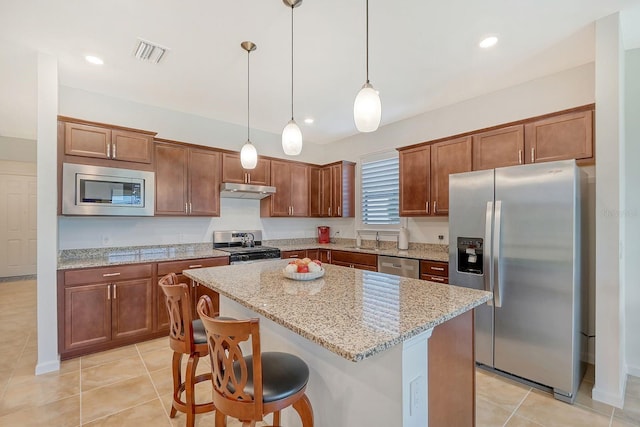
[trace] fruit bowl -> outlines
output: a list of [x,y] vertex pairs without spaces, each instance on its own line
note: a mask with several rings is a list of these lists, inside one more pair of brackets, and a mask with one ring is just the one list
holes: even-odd
[[325,273],[325,269],[320,270],[315,272],[302,273],[294,272],[289,272],[283,269],[283,275],[287,278],[294,280],[303,281],[313,280],[322,277]]

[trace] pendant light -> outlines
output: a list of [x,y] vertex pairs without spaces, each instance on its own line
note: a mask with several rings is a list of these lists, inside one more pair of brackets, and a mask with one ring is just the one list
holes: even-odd
[[240,44],[242,48],[247,51],[247,141],[243,146],[240,154],[241,164],[244,169],[254,169],[257,164],[257,150],[250,140],[250,100],[249,96],[250,94],[249,75],[250,77],[249,58],[250,52],[254,51],[257,47],[252,41],[245,41]]
[[357,95],[354,104],[354,121],[359,132],[372,132],[378,129],[381,117],[381,102],[378,93],[370,83],[369,78],[369,13],[368,0],[366,0],[366,81]]
[[286,6],[291,8],[291,119],[284,128],[282,134],[282,145],[284,153],[292,156],[299,155],[302,149],[302,133],[294,118],[294,84],[293,86],[294,78],[294,35],[293,26],[294,22],[293,17],[293,9],[301,4],[303,0],[283,0],[283,2]]

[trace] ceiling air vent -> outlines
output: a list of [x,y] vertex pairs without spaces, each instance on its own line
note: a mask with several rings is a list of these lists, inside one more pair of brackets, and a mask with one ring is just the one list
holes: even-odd
[[138,43],[135,50],[134,55],[137,58],[143,61],[147,61],[155,63],[159,63],[164,56],[168,48],[155,44],[151,42],[140,39],[138,39]]

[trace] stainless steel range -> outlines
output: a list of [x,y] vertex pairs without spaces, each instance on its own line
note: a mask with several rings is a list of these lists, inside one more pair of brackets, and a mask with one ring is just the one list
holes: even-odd
[[245,231],[218,231],[213,233],[213,245],[214,249],[225,251],[230,253],[230,264],[246,263],[264,261],[281,258],[281,254],[279,249],[262,245],[262,230],[247,230]]

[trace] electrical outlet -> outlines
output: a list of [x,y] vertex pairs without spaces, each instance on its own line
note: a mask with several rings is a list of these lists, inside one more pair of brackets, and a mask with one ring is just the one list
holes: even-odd
[[444,235],[438,235],[438,239],[441,241],[444,240]]

